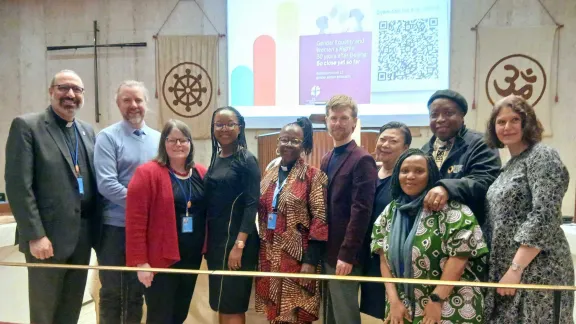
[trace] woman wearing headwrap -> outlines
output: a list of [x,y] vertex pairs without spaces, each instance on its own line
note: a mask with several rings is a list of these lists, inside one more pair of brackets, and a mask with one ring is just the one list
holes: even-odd
[[[485,267],[488,250],[476,218],[468,206],[455,201],[449,201],[443,209],[435,212],[424,209],[423,200],[430,189],[436,185],[439,179],[439,172],[435,162],[421,150],[409,149],[400,156],[395,166],[391,181],[391,192],[393,200],[385,209],[376,221],[373,229],[371,251],[381,255],[381,271],[383,277],[456,281],[478,281]],[[440,323],[483,323],[483,295],[480,288],[467,286],[462,287],[417,285],[386,283],[387,300],[386,305],[385,323],[421,323],[425,324]]]

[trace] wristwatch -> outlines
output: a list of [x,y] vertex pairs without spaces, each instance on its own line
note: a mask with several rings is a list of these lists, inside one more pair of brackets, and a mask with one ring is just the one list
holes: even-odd
[[445,299],[439,298],[441,297],[436,294],[437,293],[433,293],[429,296],[430,300],[431,301],[437,303],[441,303],[445,301]]
[[246,246],[245,245],[244,241],[238,240],[237,241],[236,239],[235,244],[238,248],[242,249]]
[[517,271],[521,272],[523,271],[525,267],[518,264],[514,262],[512,262],[510,267],[513,271]]

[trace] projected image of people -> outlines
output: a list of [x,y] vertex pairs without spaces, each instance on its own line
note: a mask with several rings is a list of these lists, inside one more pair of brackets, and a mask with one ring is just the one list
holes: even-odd
[[363,31],[362,22],[364,18],[364,15],[361,9],[357,8],[347,8],[343,5],[339,4],[332,7],[328,14],[317,18],[316,21],[316,25],[319,30],[318,34],[325,34],[349,32],[356,32]]
[[[335,95],[344,94],[353,97],[359,107],[364,126],[376,128],[392,120],[416,126],[427,126],[428,112],[424,103],[438,89],[449,89],[450,29],[450,0],[412,0],[394,1],[372,0],[253,0],[248,1],[228,1],[228,64],[230,103],[246,116],[248,124],[255,128],[282,127],[287,121],[298,117],[322,113],[321,107]],[[262,19],[253,19],[252,12],[257,12]]]

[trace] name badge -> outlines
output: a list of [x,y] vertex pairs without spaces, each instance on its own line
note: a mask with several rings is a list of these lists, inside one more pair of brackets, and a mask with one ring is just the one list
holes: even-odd
[[273,231],[276,227],[277,215],[276,213],[270,213],[268,216],[267,229],[272,229]]
[[182,218],[182,233],[192,233],[193,231],[193,221],[192,217],[188,216],[186,216]]
[[83,178],[81,177],[77,177],[78,189],[80,195],[84,195],[84,191]]

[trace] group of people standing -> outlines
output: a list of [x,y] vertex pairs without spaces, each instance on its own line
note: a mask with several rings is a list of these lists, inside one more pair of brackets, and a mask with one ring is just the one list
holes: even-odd
[[[371,252],[375,253],[371,262],[372,276],[379,270],[374,264],[379,263],[381,276],[386,277],[480,282],[485,281],[506,284],[574,285],[574,271],[568,244],[562,229],[561,203],[569,182],[569,175],[556,150],[541,144],[543,129],[532,107],[521,97],[512,96],[501,99],[494,106],[484,135],[467,129],[464,124],[464,117],[467,112],[467,101],[455,91],[440,90],[429,99],[430,127],[434,135],[422,149],[408,149],[411,139],[405,126],[391,123],[382,127],[376,150],[376,159],[382,161],[374,207],[373,216],[377,216],[372,229]],[[555,297],[552,291],[497,289],[482,289],[470,286],[459,287],[398,284],[385,283],[386,307],[384,312],[371,300],[365,311],[390,323],[573,323],[574,293],[566,291]],[[497,149],[505,147],[509,150],[512,159],[502,168]]]
[[[159,132],[147,126],[145,120],[149,95],[143,83],[136,81],[123,81],[117,89],[116,102],[123,120],[101,130],[97,136],[92,127],[76,117],[84,102],[84,84],[75,71],[63,70],[54,75],[49,88],[50,104],[43,112],[31,113],[15,118],[12,122],[6,147],[8,159],[5,170],[6,188],[12,212],[16,220],[19,247],[29,263],[89,265],[91,248],[95,249],[99,265],[107,266],[135,266],[142,272],[100,271],[99,323],[141,323],[144,299],[147,307],[146,323],[183,323],[187,316],[197,276],[150,272],[145,268],[199,269],[204,256],[210,270],[257,270],[259,241],[256,229],[256,217],[260,192],[260,172],[256,158],[247,150],[244,119],[233,107],[226,107],[215,110],[212,117],[212,156],[209,168],[195,162],[191,130],[184,122],[169,120]],[[87,276],[87,270],[30,267],[28,272],[30,319],[31,323],[76,323],[79,317]],[[210,307],[218,313],[220,323],[244,323],[253,281],[251,277],[209,277]]]
[[[10,205],[17,222],[20,248],[29,263],[89,264],[91,247],[95,247],[99,265],[139,267],[139,272],[100,271],[100,323],[140,323],[145,296],[148,323],[182,323],[187,317],[197,275],[150,272],[148,268],[199,269],[204,256],[210,270],[254,271],[365,276],[559,285],[574,285],[574,272],[568,244],[561,228],[560,206],[570,178],[556,150],[540,143],[543,130],[533,110],[521,97],[508,96],[495,104],[485,135],[467,129],[463,122],[468,108],[465,98],[451,90],[438,90],[428,101],[432,139],[421,149],[410,149],[412,138],[408,126],[395,121],[382,126],[373,156],[352,140],[359,109],[351,97],[337,94],[326,104],[326,125],[335,147],[322,158],[320,169],[308,164],[305,158],[313,152],[313,126],[305,116],[283,127],[278,135],[277,156],[261,174],[256,157],[247,148],[244,117],[232,106],[215,109],[211,122],[212,157],[208,167],[195,162],[191,130],[182,121],[170,120],[159,133],[144,123],[149,93],[141,82],[127,80],[118,87],[116,101],[123,120],[102,130],[96,137],[92,127],[74,117],[83,104],[84,87],[78,74],[66,69],[55,75],[50,86],[50,105],[45,111],[17,117],[12,123],[6,148],[6,187]],[[341,280],[320,281],[282,277],[209,276],[209,306],[218,313],[220,323],[244,323],[254,281],[256,307],[272,323],[310,323],[321,318],[328,324],[360,323],[361,311],[389,323],[554,323],[572,323],[573,294],[563,291],[559,299],[547,291],[372,283]],[[77,323],[87,276],[86,270],[30,268],[29,273],[30,311],[32,323]],[[502,169],[497,149],[507,147],[513,157]]]

